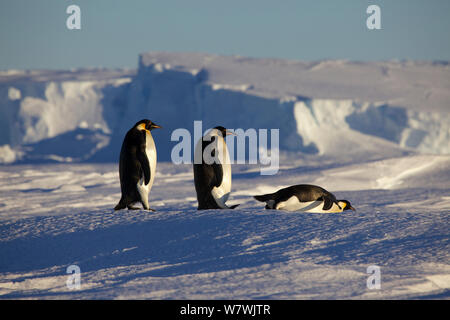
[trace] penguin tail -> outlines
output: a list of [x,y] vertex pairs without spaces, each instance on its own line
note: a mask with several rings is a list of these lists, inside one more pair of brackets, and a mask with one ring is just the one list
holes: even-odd
[[274,194],[264,194],[266,195],[261,195],[253,196],[254,198],[255,199],[261,202],[267,202],[267,201],[272,199],[272,195]]
[[237,205],[233,205],[228,208],[233,209],[234,209],[240,205],[241,204],[235,204]]

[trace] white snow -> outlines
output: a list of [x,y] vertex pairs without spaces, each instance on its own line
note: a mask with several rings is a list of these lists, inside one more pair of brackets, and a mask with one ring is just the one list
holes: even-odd
[[[108,119],[105,109],[109,105],[107,99],[115,99],[114,95],[105,96],[105,92],[114,91],[119,94],[123,93],[119,88],[126,86],[131,80],[132,72],[124,70],[120,72],[96,70],[76,70],[74,71],[34,71],[16,74],[2,73],[0,77],[0,143],[9,145],[16,151],[22,150],[21,146],[28,144],[33,144],[59,136],[77,129],[81,123],[83,128],[89,128],[93,130],[100,130],[106,134],[112,132],[107,123]],[[58,148],[53,148],[52,152],[58,155]]]
[[[303,143],[307,145],[313,143],[321,153],[335,154],[341,152],[354,155],[362,151],[369,152],[383,150],[387,152],[386,148],[393,150],[400,147],[406,150],[415,150],[427,153],[449,154],[450,150],[450,112],[440,114],[430,113],[426,110],[422,112],[397,108],[390,108],[383,104],[358,104],[351,100],[327,100],[315,99],[309,102],[302,101],[295,103],[294,110],[299,135],[303,138]],[[378,142],[378,149],[374,145],[374,136],[381,138]]]
[[11,163],[15,162],[17,157],[17,153],[12,149],[11,149],[10,145],[4,145],[0,146],[0,163]]
[[[446,63],[396,61],[365,63],[342,61],[309,62],[162,52],[140,55],[138,70],[9,71],[0,73],[0,162],[9,164],[0,166],[0,298],[7,299],[418,299],[448,298],[450,290],[450,125],[450,69]],[[231,128],[280,128],[280,170],[276,175],[260,176],[260,165],[232,165],[232,188],[228,204],[241,204],[237,209],[197,211],[192,165],[176,165],[166,160],[172,146],[169,142],[172,130],[181,127],[192,129],[193,120],[203,120],[203,129],[219,125]],[[112,210],[121,197],[117,159],[124,133],[140,118],[149,118],[164,127],[154,135],[159,160],[149,203],[157,212]],[[299,183],[317,184],[334,193],[338,199],[348,199],[357,210],[338,214],[301,213],[269,210],[251,197]],[[81,268],[81,289],[70,290],[66,285],[70,264]],[[376,265],[381,269],[381,289],[369,289],[367,268]]]
[[21,99],[21,94],[20,90],[17,89],[13,87],[10,87],[8,90],[8,98],[11,100],[17,100]]

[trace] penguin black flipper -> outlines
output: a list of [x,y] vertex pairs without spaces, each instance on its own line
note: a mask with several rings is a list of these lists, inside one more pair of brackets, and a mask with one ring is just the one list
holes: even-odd
[[141,144],[137,151],[136,155],[141,167],[144,174],[145,184],[146,186],[150,181],[151,175],[150,166],[148,158],[146,154],[146,147],[145,143]]
[[221,185],[223,178],[223,171],[222,166],[221,164],[213,163],[211,166],[213,170],[214,174],[213,186],[218,187]]
[[332,206],[334,202],[333,201],[330,197],[324,196],[322,197],[324,202],[323,209],[323,210],[327,210],[331,209]]
[[339,208],[341,208],[339,204],[335,198],[333,197],[327,196],[329,195],[325,195],[322,197],[324,202],[323,209],[324,210],[330,210],[335,202]]

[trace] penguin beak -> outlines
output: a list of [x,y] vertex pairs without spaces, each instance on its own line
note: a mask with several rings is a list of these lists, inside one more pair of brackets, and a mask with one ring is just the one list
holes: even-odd
[[352,211],[356,211],[356,209],[350,205],[348,209],[351,209]]
[[156,124],[152,123],[151,128],[152,129],[158,128],[162,128],[162,127]]

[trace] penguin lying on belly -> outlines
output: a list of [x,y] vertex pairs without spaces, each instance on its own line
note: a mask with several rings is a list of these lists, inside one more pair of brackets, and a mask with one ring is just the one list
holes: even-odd
[[121,150],[120,155],[119,171],[122,196],[119,202],[114,209],[118,210],[126,208],[135,210],[139,208],[132,207],[133,203],[140,202],[144,209],[155,211],[149,207],[148,196],[152,187],[156,170],[157,157],[155,144],[150,131],[156,128],[162,128],[149,120],[145,119],[136,123],[127,133],[124,139]]
[[342,212],[346,210],[355,210],[347,200],[337,200],[335,196],[326,190],[318,186],[303,184],[305,185],[296,185],[281,189],[274,193],[264,195],[254,196],[255,199],[262,202],[266,202],[266,209],[270,209],[316,213],[331,213]]
[[226,135],[235,134],[221,126],[219,126],[212,129],[197,143],[195,151],[195,156],[193,168],[194,174],[194,180],[198,203],[198,210],[211,209],[235,209],[238,205],[229,206],[225,204],[229,197],[231,190],[231,165],[228,150],[224,138]]

